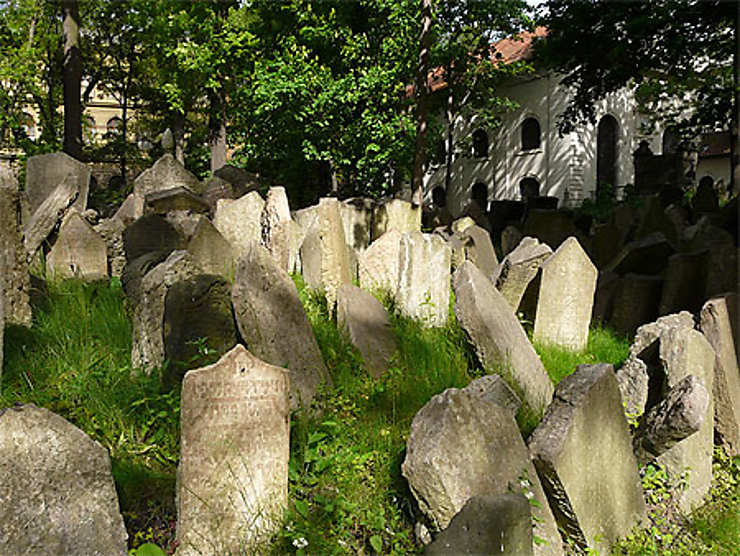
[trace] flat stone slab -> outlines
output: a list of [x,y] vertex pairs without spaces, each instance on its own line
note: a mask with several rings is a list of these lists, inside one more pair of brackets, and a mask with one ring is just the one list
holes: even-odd
[[0,297],[4,298],[5,320],[8,324],[14,324],[24,326],[31,326],[31,309],[29,301],[30,280],[22,236],[21,221],[21,211],[18,182],[11,171],[0,167]]
[[179,186],[168,189],[153,191],[146,194],[144,201],[145,209],[145,213],[159,214],[164,215],[171,211],[190,211],[194,213],[207,214],[210,209],[208,203],[199,196],[194,194],[191,190],[183,186]]
[[472,497],[497,495],[510,492],[512,488],[539,502],[531,508],[535,517],[534,534],[547,543],[534,546],[535,554],[562,554],[561,541],[553,517],[512,413],[466,391],[451,388],[433,397],[414,417],[409,435],[405,460],[402,465],[402,472],[419,504],[420,509],[430,521],[434,530],[444,530]]
[[361,353],[368,371],[373,378],[380,378],[387,370],[393,356],[397,350],[397,343],[391,327],[389,315],[383,306],[369,293],[351,284],[344,284],[337,290],[337,325],[346,331],[352,343]]
[[533,337],[535,341],[557,345],[575,351],[586,350],[598,271],[580,245],[575,237],[568,237],[542,265],[541,269],[542,275],[539,292]]
[[264,206],[264,201],[255,190],[235,200],[223,199],[217,200],[217,206],[213,221],[214,225],[218,230],[231,244],[237,257],[245,253],[250,243],[254,241],[261,242],[261,216]]
[[733,331],[732,313],[738,308],[738,298],[736,292],[711,299],[704,304],[700,316],[700,328],[715,352],[714,380],[712,389],[715,407],[714,419],[715,427],[715,442],[723,445],[729,454],[735,456],[740,455],[740,373],[737,356],[737,331]]
[[188,242],[187,250],[191,255],[195,264],[205,273],[219,275],[232,281],[235,269],[235,254],[231,245],[205,216],[201,216],[193,234]]
[[88,281],[104,280],[108,278],[107,245],[104,240],[76,210],[72,209],[66,216],[60,228],[57,239],[47,257],[46,262],[47,275],[62,278],[77,278]]
[[329,374],[321,354],[312,329],[299,298],[295,284],[287,273],[279,267],[266,249],[255,242],[239,260],[232,292],[233,305],[239,332],[252,353],[268,363],[289,369],[291,383],[291,408],[309,407],[319,385],[323,382],[330,382]]
[[668,258],[675,252],[674,248],[662,233],[655,232],[624,246],[617,256],[605,269],[621,275],[632,273],[651,275],[660,274],[668,264]]
[[185,247],[185,238],[164,217],[157,215],[148,215],[138,219],[124,229],[122,236],[127,261],[132,261],[148,253],[160,251],[171,252]]
[[34,256],[41,245],[62,220],[68,209],[75,201],[79,194],[78,185],[70,175],[63,182],[47,195],[23,227],[24,245],[27,260],[30,261]]
[[242,346],[238,344],[215,364],[188,372],[183,380],[181,404],[181,452],[178,473],[177,522],[178,555],[185,556],[249,553],[249,548],[265,542],[279,529],[288,499],[289,421],[289,379],[286,370],[268,364],[255,357]]
[[74,206],[79,212],[83,212],[86,208],[91,176],[91,172],[87,165],[63,152],[52,153],[32,156],[28,158],[26,165],[26,183],[25,190],[28,197],[30,213],[34,213],[59,185],[66,180],[73,184],[76,194]]
[[80,554],[95,556],[127,555],[127,534],[119,508],[107,450],[65,419],[45,409],[29,404],[0,410],[0,506],[5,510],[0,513],[0,554],[24,556],[50,556]]
[[612,366],[608,364],[579,365],[576,372],[562,380],[556,389],[554,398],[542,421],[529,438],[528,444],[534,463],[559,525],[581,550],[594,549],[607,553],[617,538],[629,533],[633,527],[646,519],[646,508],[628,426],[621,404],[620,396]]
[[541,362],[522,327],[504,298],[475,265],[467,261],[453,275],[453,289],[455,293],[455,313],[463,329],[467,332],[484,367],[490,371],[505,369],[507,379],[513,382],[523,395],[523,400],[535,411],[543,411],[551,401],[554,388]]
[[397,309],[407,317],[419,320],[423,325],[433,327],[444,326],[447,322],[449,311],[451,256],[450,248],[439,236],[417,232],[403,234],[400,241],[398,285],[396,292]]

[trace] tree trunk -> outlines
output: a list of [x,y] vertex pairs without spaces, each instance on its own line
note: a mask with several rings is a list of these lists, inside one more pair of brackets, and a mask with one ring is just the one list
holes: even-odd
[[428,76],[431,41],[432,11],[432,0],[421,0],[422,9],[421,14],[422,29],[420,36],[420,46],[415,87],[415,93],[417,105],[417,122],[415,152],[412,181],[412,203],[419,206],[423,203],[423,184],[426,171],[426,142],[428,110],[428,97],[430,93],[430,89]]
[[80,95],[81,91],[82,63],[81,54],[79,46],[79,30],[80,24],[77,0],[62,0],[63,14],[63,30],[65,42],[64,47],[63,78],[64,102],[64,131],[63,150],[71,156],[80,159],[82,154],[82,108]]

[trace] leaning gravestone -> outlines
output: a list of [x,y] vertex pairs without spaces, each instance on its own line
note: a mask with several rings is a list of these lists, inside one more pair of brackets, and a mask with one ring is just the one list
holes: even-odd
[[105,448],[61,417],[47,410],[30,404],[0,410],[0,508],[0,554],[18,556],[55,556],[60,555],[123,556],[127,554],[127,533],[119,510],[109,455]]
[[[681,509],[688,512],[697,507],[709,490],[712,476],[713,430],[714,403],[711,395],[704,421],[699,431],[679,443],[659,457],[657,461],[666,467],[667,471],[677,480],[686,473],[686,489],[681,492],[678,499]],[[659,342],[659,355],[665,375],[664,389],[666,393],[688,375],[695,375],[700,379],[708,392],[712,392],[715,358],[714,350],[704,336],[699,332],[690,328],[677,328],[670,328],[661,334]]]
[[516,313],[527,288],[535,277],[542,264],[553,254],[548,244],[540,243],[536,238],[526,237],[520,241],[519,245],[504,258],[492,280],[514,312]]
[[132,299],[132,322],[133,326],[132,367],[136,369],[141,369],[147,374],[164,363],[165,356],[163,327],[165,310],[165,301],[168,289],[176,282],[192,277],[200,272],[189,253],[185,251],[174,251],[165,260],[146,273],[142,280],[138,296]]
[[264,201],[255,190],[235,200],[227,199],[218,200],[213,222],[217,229],[232,246],[237,257],[245,253],[250,243],[254,241],[261,242],[261,216],[264,206]]
[[632,528],[647,517],[637,462],[633,453],[629,428],[622,409],[619,391],[612,366],[604,363],[596,365],[579,365],[575,373],[563,379],[557,387],[553,401],[540,424],[531,435],[528,442],[534,463],[559,525],[581,551],[597,549],[606,553],[618,537],[628,534]]
[[237,335],[231,307],[231,284],[224,277],[207,274],[198,274],[192,277],[175,282],[166,292],[163,329],[165,357],[171,362],[163,376],[163,382],[167,386],[173,386],[178,383],[187,370],[196,364],[200,364],[212,357],[221,355],[233,347],[237,342]]
[[453,518],[472,497],[507,493],[512,488],[537,501],[538,505],[533,507],[535,535],[547,542],[534,546],[536,554],[562,554],[561,542],[554,519],[512,413],[466,391],[450,388],[432,398],[414,417],[408,439],[406,456],[401,469],[422,511],[436,530],[445,530]]
[[271,242],[271,238],[275,229],[279,223],[291,220],[291,216],[288,199],[284,187],[271,187],[267,193],[264,206],[260,216],[262,240],[262,244],[269,249]]
[[740,456],[740,370],[738,370],[737,348],[736,344],[738,340],[733,333],[731,318],[731,311],[737,308],[738,298],[736,292],[712,299],[706,302],[700,313],[700,329],[713,348],[716,355],[714,370],[713,394],[715,406],[715,442],[724,446],[728,453],[733,456]]
[[575,237],[570,237],[561,244],[552,256],[542,264],[542,275],[537,306],[533,338],[537,341],[558,345],[576,351],[584,350],[587,344],[598,271],[582,248]]
[[498,270],[499,264],[491,241],[490,234],[484,229],[474,224],[457,233],[453,237],[457,236],[461,239],[463,255],[463,260],[469,260],[479,268],[489,279],[493,280]]
[[125,228],[122,235],[126,260],[131,262],[148,253],[157,252],[165,252],[169,253],[175,250],[183,248],[185,243],[184,237],[164,218],[158,215],[147,215],[137,220],[132,224]]
[[69,175],[65,180],[47,196],[23,226],[24,246],[26,253],[27,260],[31,261],[39,248],[61,221],[78,196],[77,185]]
[[165,154],[157,160],[153,166],[143,171],[134,181],[133,194],[139,201],[140,210],[137,206],[137,217],[142,216],[138,212],[143,209],[143,201],[148,194],[179,187],[196,194],[202,193],[202,183],[191,173],[171,154]]
[[376,292],[383,291],[395,295],[398,284],[399,260],[402,234],[396,230],[390,230],[371,243],[367,249],[358,255],[359,279],[360,286],[367,291]]
[[0,167],[0,297],[4,298],[5,316],[5,321],[10,324],[29,326],[31,322],[31,310],[29,302],[30,279],[22,239],[18,183],[13,174],[8,170]]
[[393,199],[376,206],[373,218],[373,225],[372,240],[375,240],[390,230],[396,230],[402,233],[408,233],[421,230],[421,207],[415,207],[409,202],[399,199]]
[[83,163],[62,152],[31,156],[28,160],[26,166],[26,185],[25,190],[28,196],[30,213],[34,213],[54,190],[67,179],[72,184],[76,194],[74,207],[82,213],[86,208],[91,174],[90,169]]
[[47,275],[63,278],[77,278],[87,281],[105,280],[108,276],[107,261],[107,247],[105,242],[76,210],[72,209],[65,217],[60,228],[57,239],[47,257],[46,262]]
[[237,345],[215,364],[188,372],[183,381],[181,407],[181,453],[178,473],[177,522],[178,556],[191,556],[209,554],[246,554],[258,544],[266,542],[280,527],[288,496],[289,426],[289,380],[286,370],[265,363],[251,354],[242,345]]
[[204,273],[222,276],[228,279],[232,279],[235,266],[235,257],[231,244],[221,235],[208,218],[201,216],[193,234],[188,243],[187,250],[191,255],[195,263]]
[[341,285],[352,282],[351,269],[347,246],[344,235],[344,230],[339,210],[339,200],[331,198],[321,198],[317,210],[317,218],[313,226],[308,232],[301,247],[300,252],[303,273],[306,283],[309,287],[323,292],[326,297],[329,312],[333,313],[336,302],[336,292]]
[[484,367],[491,372],[502,364],[506,366],[505,371],[509,376],[505,377],[523,392],[524,400],[534,411],[542,412],[552,399],[553,386],[540,360],[529,341],[525,332],[504,298],[493,286],[477,267],[467,260],[453,275],[453,287],[455,295],[455,313],[463,329],[467,332]]
[[309,406],[320,383],[329,381],[329,375],[311,327],[300,301],[296,287],[289,275],[280,268],[264,247],[254,242],[239,260],[232,292],[233,305],[239,332],[249,348],[256,356],[271,364],[287,368],[291,378],[291,407]]
[[352,343],[360,352],[370,375],[375,378],[380,378],[387,370],[393,356],[397,349],[397,344],[391,328],[389,316],[384,307],[369,293],[351,284],[343,284],[337,292],[337,325],[346,331]]
[[442,326],[446,324],[449,312],[451,253],[449,246],[439,236],[421,233],[417,231],[402,235],[400,243],[398,285],[396,293],[396,300],[401,314],[420,321],[426,326]]

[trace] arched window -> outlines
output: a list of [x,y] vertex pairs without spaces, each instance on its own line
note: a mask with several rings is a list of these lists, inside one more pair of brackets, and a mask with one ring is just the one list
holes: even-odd
[[664,155],[669,154],[677,154],[679,149],[680,138],[675,127],[671,126],[664,131],[662,139],[662,149],[661,153]]
[[488,136],[486,132],[482,129],[478,129],[473,132],[472,138],[473,142],[473,153],[475,158],[484,158],[488,157],[488,151],[489,147]]
[[96,124],[94,119],[91,116],[87,115],[83,117],[83,139],[85,144],[88,145],[92,144],[95,140],[96,134]]
[[122,124],[122,120],[118,117],[113,117],[109,119],[106,125],[106,132],[109,134],[117,134],[121,129]]
[[486,184],[482,182],[477,182],[472,186],[471,196],[471,200],[475,202],[479,206],[481,210],[486,211],[488,202],[488,190]]
[[601,188],[605,185],[609,186],[616,187],[617,183],[618,137],[618,130],[619,128],[617,120],[611,115],[604,115],[599,122],[597,132],[597,190]]
[[539,123],[535,117],[530,117],[525,119],[521,126],[521,146],[522,150],[527,150],[538,149],[541,144],[541,132]]
[[538,197],[539,193],[540,185],[537,179],[532,177],[526,177],[521,180],[519,184],[520,195],[522,200],[526,202],[531,198]]

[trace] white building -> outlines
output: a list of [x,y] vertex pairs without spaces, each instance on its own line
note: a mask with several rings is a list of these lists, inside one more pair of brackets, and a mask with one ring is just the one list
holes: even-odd
[[[561,77],[552,73],[537,73],[511,81],[499,94],[516,101],[520,108],[503,116],[501,125],[496,131],[476,126],[476,118],[458,117],[454,131],[454,144],[473,144],[469,152],[456,151],[453,158],[450,187],[447,192],[447,206],[453,217],[461,216],[473,198],[481,198],[484,193],[487,201],[506,200],[520,200],[529,195],[555,196],[559,199],[559,206],[579,206],[583,199],[594,197],[598,182],[614,185],[619,196],[625,185],[634,183],[633,153],[642,140],[646,140],[654,154],[664,154],[663,129],[648,136],[640,133],[643,118],[638,111],[632,90],[625,88],[599,102],[596,107],[596,123],[579,126],[574,132],[560,136],[557,127],[558,116],[564,111],[570,98],[567,90],[559,84]],[[539,28],[533,33],[523,33],[523,40],[506,39],[495,44],[507,62],[528,58],[531,54],[532,38],[544,36],[545,28]],[[430,199],[432,189],[445,184],[445,169],[443,165],[429,170],[425,182],[425,190]],[[702,175],[700,166],[697,177]]]

